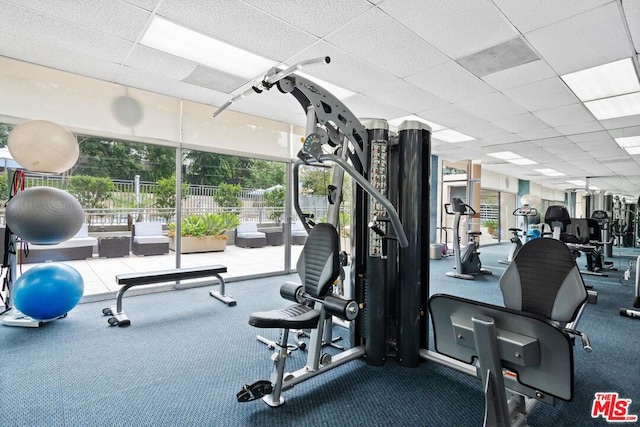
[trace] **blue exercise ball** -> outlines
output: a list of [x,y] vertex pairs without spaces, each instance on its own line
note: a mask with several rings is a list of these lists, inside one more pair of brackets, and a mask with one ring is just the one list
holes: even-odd
[[37,320],[45,320],[54,319],[64,315],[74,308],[79,303],[84,291],[84,282],[79,272],[66,264],[46,263],[34,267],[25,272],[14,282],[12,290],[14,305],[20,312]]

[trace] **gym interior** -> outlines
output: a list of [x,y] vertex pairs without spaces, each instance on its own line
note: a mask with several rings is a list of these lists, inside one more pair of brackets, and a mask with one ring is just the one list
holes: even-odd
[[[0,166],[5,177],[0,222],[3,238],[0,405],[5,423],[16,426],[349,425],[506,426],[637,424],[640,406],[637,378],[640,306],[640,8],[634,0],[596,0],[585,2],[355,0],[306,4],[251,0],[205,1],[149,0],[35,2],[0,0]],[[225,243],[215,249],[197,246],[207,239]]]

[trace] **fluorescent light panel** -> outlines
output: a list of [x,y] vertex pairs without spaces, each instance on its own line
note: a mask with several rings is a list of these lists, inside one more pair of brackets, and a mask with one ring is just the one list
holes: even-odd
[[436,123],[427,120],[416,115],[409,115],[394,119],[388,121],[388,124],[394,126],[398,127],[403,121],[418,121],[426,124],[431,127],[432,132],[446,129],[445,127]]
[[574,93],[581,101],[588,101],[640,91],[640,84],[631,57],[621,60],[579,71],[561,76],[561,77]]
[[582,180],[568,180],[567,182],[571,184],[575,185],[579,187],[584,186],[586,185],[586,181]]
[[545,168],[541,169],[535,169],[533,170],[547,176],[554,177],[564,176],[567,175],[563,173],[549,168]]
[[246,51],[156,16],[155,16],[140,43],[146,46],[208,66],[221,71],[248,79],[252,79],[264,73],[277,64],[277,62]]
[[488,156],[490,156],[518,165],[528,165],[537,164],[537,162],[519,155],[510,151],[502,151],[504,152],[487,153]]
[[640,146],[640,136],[632,136],[630,137],[623,137],[615,138],[616,143],[622,148],[632,147],[636,147]]
[[459,132],[451,129],[446,129],[435,132],[433,132],[432,137],[439,140],[450,143],[463,142],[475,140],[475,138]]
[[602,120],[633,115],[640,115],[640,92],[597,100],[586,102],[584,104],[598,120]]

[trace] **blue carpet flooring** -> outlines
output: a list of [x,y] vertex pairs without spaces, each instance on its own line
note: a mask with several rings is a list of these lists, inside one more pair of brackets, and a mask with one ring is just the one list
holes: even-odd
[[[209,296],[207,287],[124,298],[124,307],[133,324],[127,328],[110,328],[100,310],[113,302],[86,303],[75,308],[67,317],[36,329],[0,327],[0,421],[7,426],[310,426],[482,426],[484,398],[479,380],[427,361],[416,368],[401,367],[392,358],[382,367],[370,367],[358,359],[305,382],[284,393],[287,404],[273,410],[260,401],[238,404],[234,396],[243,384],[269,378],[272,352],[254,338],[259,333],[275,340],[278,331],[252,329],[247,322],[250,312],[287,306],[277,292],[282,281],[297,279],[294,275],[227,284],[227,290],[238,302],[237,307],[228,307]],[[540,404],[528,419],[531,426],[609,426],[602,418],[592,419],[590,413],[594,392],[613,391],[632,401],[630,413],[640,415],[639,375],[640,321],[618,316],[618,307],[631,305],[632,282],[620,281],[621,271],[604,278],[584,278],[599,291],[598,305],[588,305],[579,328],[590,335],[594,351],[590,355],[575,347],[575,400],[555,407]],[[453,266],[453,258],[431,261],[431,293],[446,293],[502,305],[497,281],[505,267],[496,261],[507,256],[507,244],[482,247],[483,264],[494,271],[494,276],[482,276],[474,281],[455,280],[443,274]],[[307,354],[296,350],[287,361],[288,371],[304,366]],[[613,258],[624,269],[629,261]],[[336,326],[336,333],[346,332]]]

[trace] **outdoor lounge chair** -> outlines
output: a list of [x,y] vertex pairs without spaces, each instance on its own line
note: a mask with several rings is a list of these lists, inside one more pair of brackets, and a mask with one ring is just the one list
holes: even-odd
[[308,233],[301,222],[297,221],[293,221],[291,225],[291,243],[294,245],[304,245],[307,239]]
[[257,223],[251,222],[243,222],[236,228],[235,245],[239,247],[248,248],[255,248],[267,246],[267,240],[265,232],[259,232],[257,228]]
[[169,238],[162,234],[162,224],[158,222],[139,222],[134,224],[133,223],[132,231],[131,252],[135,255],[141,256],[152,255],[161,255],[169,253]]
[[88,236],[88,224],[83,223],[80,229],[72,238],[57,244],[52,245],[30,244],[27,256],[23,256],[22,263],[36,263],[50,261],[57,261],[80,260],[92,258],[94,249],[98,243],[97,238]]

